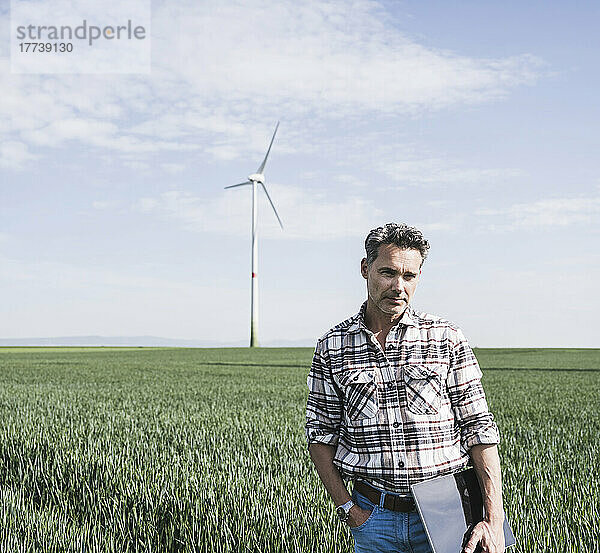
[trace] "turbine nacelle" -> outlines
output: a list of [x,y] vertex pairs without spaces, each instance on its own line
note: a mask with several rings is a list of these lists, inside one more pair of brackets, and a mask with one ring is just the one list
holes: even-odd
[[283,230],[283,225],[275,207],[272,201],[265,185],[265,180],[264,171],[270,151],[272,146],[279,126],[279,121],[277,123],[266,154],[261,164],[254,174],[252,174],[247,177],[248,181],[224,187],[225,189],[229,189],[243,186],[252,185],[253,183],[260,184],[267,197],[268,200],[281,227]]
[[256,173],[248,176],[248,180],[252,182],[254,181],[260,183],[264,185],[265,181],[264,175],[261,173]]

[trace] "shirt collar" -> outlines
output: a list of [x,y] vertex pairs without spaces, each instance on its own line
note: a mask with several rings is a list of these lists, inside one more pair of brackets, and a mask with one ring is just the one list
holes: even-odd
[[[366,300],[362,305],[358,313],[352,318],[352,322],[348,328],[347,332],[352,333],[357,333],[362,330],[370,332],[366,326],[364,320],[367,304]],[[417,326],[414,311],[410,303],[399,320],[391,329],[394,329],[401,325],[410,326]]]

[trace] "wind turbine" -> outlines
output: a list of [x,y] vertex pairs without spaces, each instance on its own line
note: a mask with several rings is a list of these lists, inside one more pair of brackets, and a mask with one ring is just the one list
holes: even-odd
[[258,329],[258,250],[257,223],[257,200],[258,184],[260,184],[265,193],[281,227],[283,229],[282,222],[270,197],[265,185],[264,169],[280,123],[278,121],[266,154],[263,161],[255,173],[248,176],[247,181],[237,184],[225,187],[227,189],[249,185],[252,185],[252,259],[251,282],[251,320],[250,347],[258,347],[258,339],[257,335]]

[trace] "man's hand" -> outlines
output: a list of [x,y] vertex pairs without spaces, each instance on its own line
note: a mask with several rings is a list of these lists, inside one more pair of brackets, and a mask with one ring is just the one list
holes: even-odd
[[370,516],[372,511],[366,510],[354,504],[349,511],[349,517],[346,523],[352,528],[359,526],[365,522]]
[[503,528],[503,521],[493,523],[485,521],[481,521],[475,526],[467,543],[464,548],[464,553],[473,553],[478,543],[481,546],[483,553],[504,553],[505,549],[504,533]]
[[492,444],[479,444],[472,447],[469,452],[479,481],[483,497],[485,515],[484,520],[475,526],[468,542],[464,549],[465,553],[473,553],[478,542],[482,549],[483,553],[503,553],[505,548],[503,528],[504,514],[502,505],[501,476],[500,463],[498,455],[497,446]]

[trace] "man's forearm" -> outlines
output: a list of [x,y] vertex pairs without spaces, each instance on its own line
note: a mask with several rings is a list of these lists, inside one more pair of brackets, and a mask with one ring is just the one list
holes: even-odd
[[482,492],[485,510],[485,520],[494,523],[504,519],[500,462],[496,445],[486,444],[480,444],[472,447],[469,452],[479,481]]
[[351,497],[336,466],[332,463],[335,453],[335,448],[330,445],[318,443],[312,443],[309,447],[309,453],[321,480],[335,505],[338,506],[350,501]]

